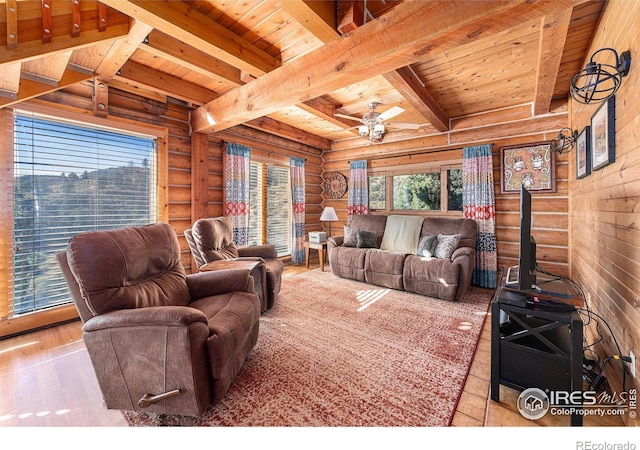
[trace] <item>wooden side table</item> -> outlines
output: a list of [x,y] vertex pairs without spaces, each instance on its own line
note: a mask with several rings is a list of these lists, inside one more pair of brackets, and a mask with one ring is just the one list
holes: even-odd
[[317,249],[319,257],[320,265],[321,270],[324,271],[325,254],[326,254],[327,241],[315,243],[313,242],[305,241],[304,244],[305,249],[305,253],[306,267],[309,268],[309,259],[310,249]]

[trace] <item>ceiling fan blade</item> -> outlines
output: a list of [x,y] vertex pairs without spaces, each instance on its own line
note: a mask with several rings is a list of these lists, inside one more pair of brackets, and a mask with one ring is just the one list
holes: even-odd
[[338,113],[335,113],[334,116],[337,117],[343,118],[359,122],[362,122],[362,119],[357,117],[347,115]]
[[385,126],[390,126],[388,127],[403,129],[416,130],[423,126],[424,124],[409,123],[403,122],[388,122],[390,123],[385,123]]
[[384,112],[382,112],[378,118],[379,121],[385,121],[400,114],[405,111],[404,109],[398,106],[395,106]]

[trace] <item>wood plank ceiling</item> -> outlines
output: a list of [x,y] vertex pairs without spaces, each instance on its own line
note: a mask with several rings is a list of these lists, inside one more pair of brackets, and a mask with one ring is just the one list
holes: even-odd
[[[421,125],[415,130],[387,128],[385,142],[449,131],[452,119],[519,105],[530,105],[536,115],[548,114],[551,102],[568,96],[570,79],[588,57],[585,53],[605,2],[578,0],[498,1],[491,0],[407,1],[206,0],[184,1],[102,0],[0,0],[0,107],[12,105],[81,82],[97,80],[96,85],[126,90],[163,101],[169,96],[193,106],[192,124],[194,131],[213,132],[243,124],[324,149],[331,148],[332,141],[363,140],[357,135],[356,122],[334,114],[362,117],[371,101],[380,102],[379,113],[397,105],[406,110],[392,120]],[[96,95],[96,114],[107,115],[106,96]]]

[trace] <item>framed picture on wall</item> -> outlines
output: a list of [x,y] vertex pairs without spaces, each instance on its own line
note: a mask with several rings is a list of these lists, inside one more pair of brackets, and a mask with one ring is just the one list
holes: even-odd
[[612,96],[600,105],[600,106],[593,115],[591,119],[591,166],[592,170],[597,170],[602,168],[615,161],[615,97]]
[[500,147],[501,163],[501,193],[516,193],[520,191],[520,186],[524,185],[529,191],[548,192],[556,192],[555,155],[551,150],[550,142],[538,142],[522,145]]
[[591,170],[591,154],[590,150],[591,142],[591,126],[586,126],[579,135],[576,144],[576,174],[578,179],[583,178],[590,174]]

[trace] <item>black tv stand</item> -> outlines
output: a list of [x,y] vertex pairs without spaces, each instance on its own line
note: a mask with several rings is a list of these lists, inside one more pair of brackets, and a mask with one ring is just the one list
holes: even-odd
[[[530,388],[537,388],[547,392],[552,391],[582,392],[583,378],[583,326],[581,318],[573,306],[566,303],[566,299],[559,296],[554,299],[553,295],[548,295],[545,300],[540,300],[535,293],[518,292],[501,286],[496,292],[491,308],[492,317],[491,342],[491,399],[499,403],[499,390],[502,385],[521,391]],[[571,426],[582,426],[581,404],[571,416]]]

